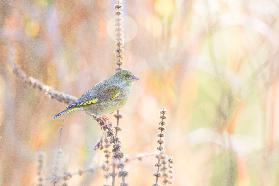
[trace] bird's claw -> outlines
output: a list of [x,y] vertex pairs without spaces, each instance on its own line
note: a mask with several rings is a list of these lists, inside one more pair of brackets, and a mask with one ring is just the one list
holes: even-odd
[[106,116],[102,116],[98,117],[98,120],[104,123],[107,123],[109,120],[110,119]]

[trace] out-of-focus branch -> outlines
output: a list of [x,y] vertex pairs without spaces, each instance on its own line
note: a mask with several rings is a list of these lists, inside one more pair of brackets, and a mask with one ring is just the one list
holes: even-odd
[[[54,181],[58,182],[63,179],[64,180],[68,180],[72,178],[73,176],[77,176],[77,175],[81,176],[86,173],[95,173],[95,172],[103,167],[103,165],[99,165],[99,166],[90,167],[85,169],[81,169],[77,171],[73,172],[65,172],[64,175],[60,176],[54,177],[45,178],[46,181],[54,182],[52,181],[56,180]],[[150,153],[140,153],[136,155],[132,156],[128,156],[124,158],[125,163],[126,163],[137,160],[140,161],[141,161],[147,158],[156,156],[159,154],[156,152],[152,152]]]
[[35,89],[37,89],[43,93],[47,95],[52,99],[54,99],[60,102],[62,102],[68,104],[75,102],[77,99],[77,98],[71,95],[55,90],[51,87],[46,85],[40,81],[32,77],[27,75],[18,65],[12,62],[10,62],[11,65],[14,73],[18,79],[22,81],[25,84],[34,88]]

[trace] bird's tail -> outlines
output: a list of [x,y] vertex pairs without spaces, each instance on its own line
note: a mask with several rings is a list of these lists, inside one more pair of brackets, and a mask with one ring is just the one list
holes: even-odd
[[53,117],[54,120],[59,118],[63,115],[67,113],[73,112],[73,111],[77,109],[78,108],[68,108],[60,112]]

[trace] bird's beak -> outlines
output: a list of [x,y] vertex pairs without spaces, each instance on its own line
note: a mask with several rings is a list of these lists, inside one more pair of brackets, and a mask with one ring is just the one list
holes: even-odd
[[140,79],[139,78],[133,75],[132,78],[132,80],[136,81]]

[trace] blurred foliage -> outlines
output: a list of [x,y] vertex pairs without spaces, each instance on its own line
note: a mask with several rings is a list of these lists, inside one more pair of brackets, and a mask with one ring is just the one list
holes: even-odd
[[234,152],[226,151],[225,151],[220,153],[212,159],[212,179],[210,185],[215,186],[231,186],[236,185],[237,177],[237,166],[235,157],[233,153]]

